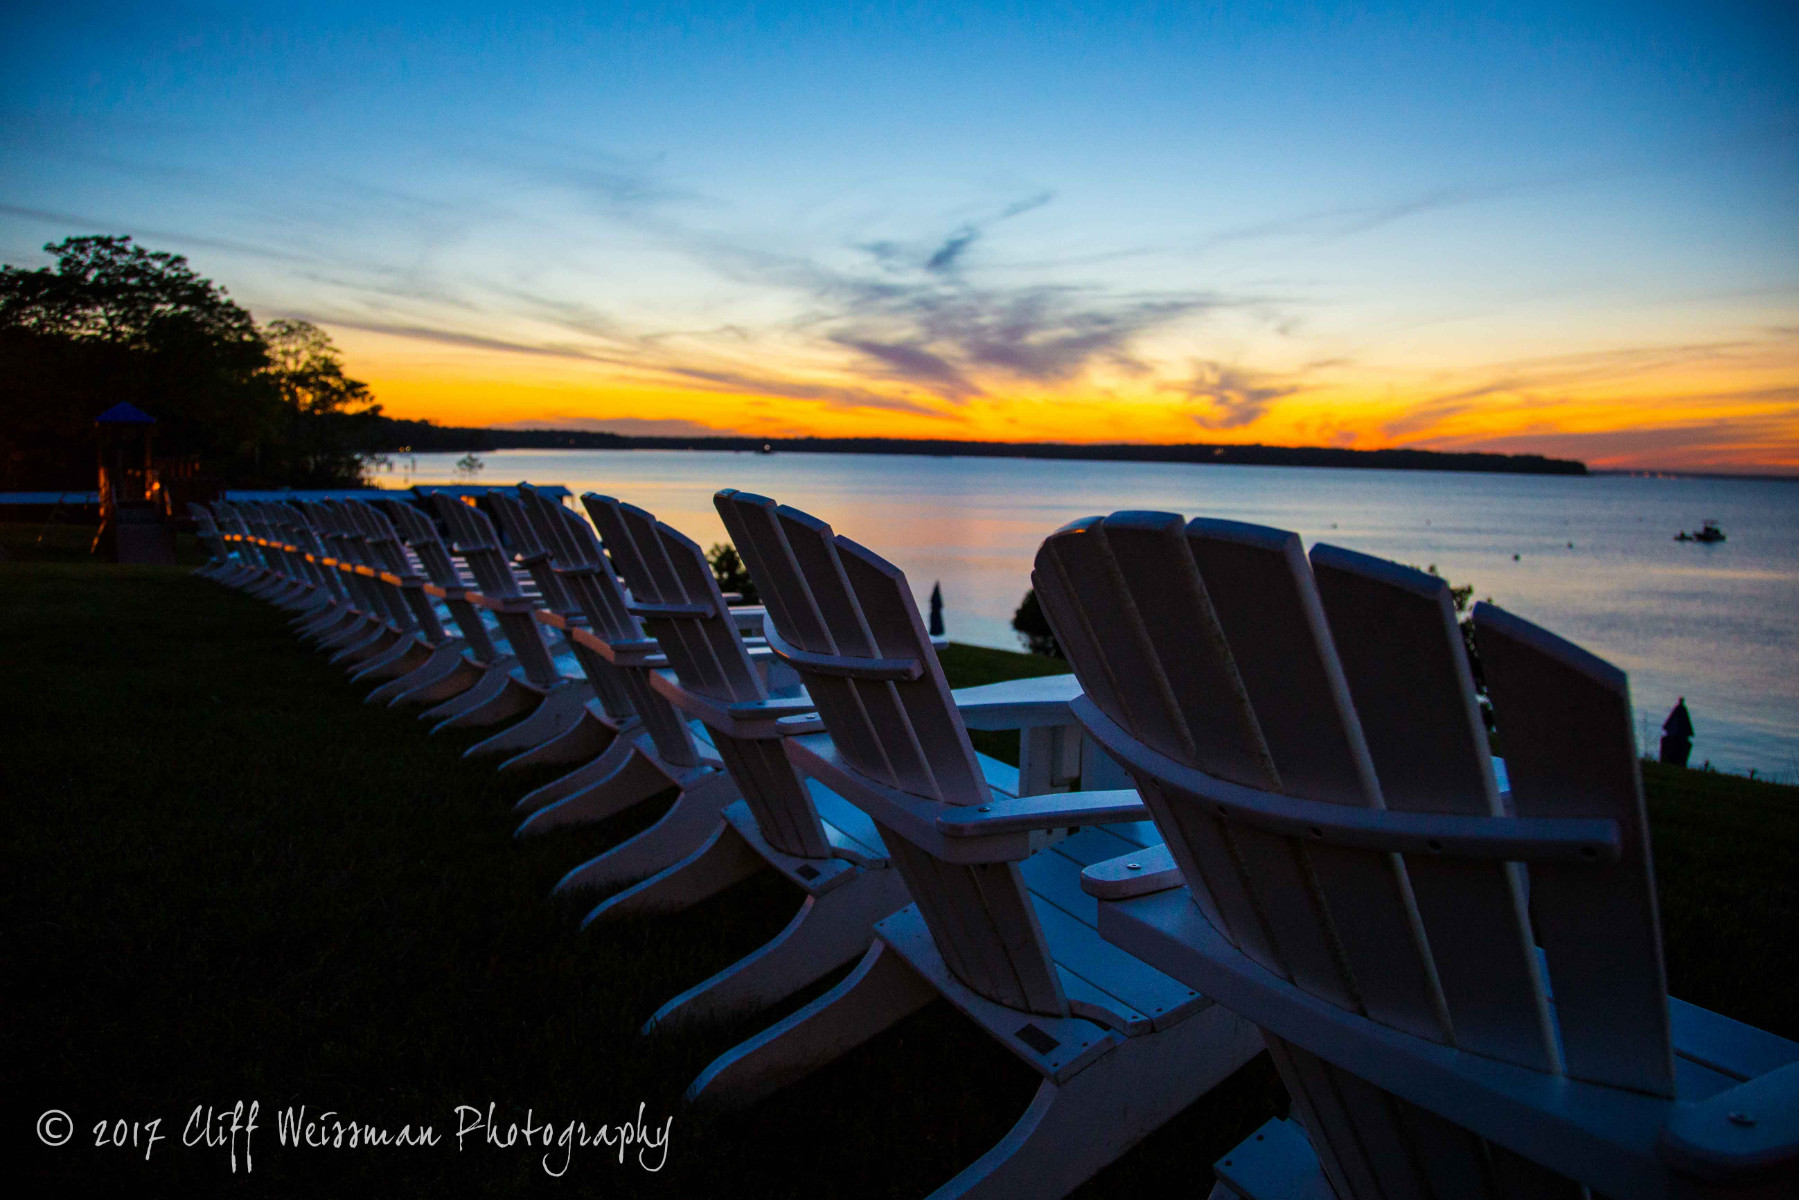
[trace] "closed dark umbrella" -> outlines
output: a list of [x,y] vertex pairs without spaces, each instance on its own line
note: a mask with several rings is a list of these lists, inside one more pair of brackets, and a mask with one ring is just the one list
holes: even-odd
[[1662,725],[1663,734],[1660,745],[1660,762],[1685,767],[1691,752],[1694,729],[1684,698],[1680,697]]

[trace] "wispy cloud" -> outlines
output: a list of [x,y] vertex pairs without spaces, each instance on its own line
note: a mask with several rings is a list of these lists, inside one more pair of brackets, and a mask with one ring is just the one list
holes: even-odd
[[1656,421],[1627,428],[1569,432],[1545,421],[1520,431],[1497,436],[1470,436],[1432,440],[1433,449],[1467,448],[1504,453],[1531,453],[1578,459],[1598,468],[1770,471],[1799,475],[1799,387],[1713,398],[1717,403],[1785,398],[1785,404],[1775,410],[1708,420]]
[[311,318],[321,323],[383,335],[496,352],[565,358],[592,361],[596,356],[578,348],[527,343],[483,336],[424,326],[385,323],[330,316],[321,314]]
[[671,184],[659,170],[658,159],[627,157],[589,146],[538,137],[512,137],[503,144],[483,144],[472,151],[471,158],[533,181],[566,189],[602,211],[647,214],[673,203],[705,202],[703,195]]
[[1374,204],[1342,206],[1293,214],[1220,230],[1192,245],[1193,250],[1203,251],[1237,242],[1292,240],[1314,245],[1342,240],[1411,218],[1481,202],[1526,190],[1528,185],[1510,184],[1485,187],[1445,188]]
[[1265,416],[1273,402],[1301,391],[1300,384],[1278,381],[1275,377],[1212,361],[1194,362],[1194,376],[1179,389],[1191,399],[1202,403],[1205,407],[1193,416],[1194,422],[1207,429],[1233,429],[1251,425]]
[[[167,243],[180,248],[203,247],[261,259],[293,263],[316,264],[319,260],[313,256],[285,252],[265,245],[164,228],[140,226],[135,223],[71,213],[0,203],[0,215],[20,217],[54,227],[59,231],[56,240],[82,232],[113,235],[125,233],[144,243]],[[165,247],[153,244],[152,250]]]
[[1053,195],[1043,192],[1005,205],[986,220],[967,222],[933,240],[876,239],[861,242],[862,264],[830,270],[811,260],[762,260],[730,251],[730,268],[766,282],[799,290],[807,302],[806,316],[795,326],[860,355],[860,369],[874,379],[916,386],[952,402],[980,395],[1001,381],[1053,385],[1075,379],[1101,360],[1132,366],[1132,347],[1141,336],[1176,320],[1232,301],[1203,291],[1122,295],[1094,285],[1030,283],[1010,286],[985,281],[970,255],[989,227],[1050,204]]
[[1793,343],[1799,339],[1799,333],[1776,327],[1765,338],[1617,348],[1591,352],[1514,360],[1490,365],[1483,380],[1428,397],[1408,407],[1407,412],[1382,424],[1381,433],[1400,441],[1432,439],[1445,423],[1482,409],[1549,410],[1567,406],[1573,397],[1594,388],[1666,377],[1675,372],[1760,365],[1792,367],[1795,363]]
[[708,386],[712,390],[754,396],[774,396],[822,402],[830,407],[876,409],[932,417],[953,419],[952,415],[905,397],[888,395],[857,387],[807,382],[774,375],[683,366],[666,366],[660,369],[667,375]]

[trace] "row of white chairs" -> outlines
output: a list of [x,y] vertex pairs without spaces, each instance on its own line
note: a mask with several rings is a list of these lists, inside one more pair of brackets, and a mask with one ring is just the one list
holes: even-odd
[[[763,1009],[853,962],[842,983],[713,1062],[688,1090],[695,1102],[745,1105],[816,1069],[941,996],[1041,1075],[1039,1093],[1007,1136],[935,1195],[1065,1195],[1267,1046],[1293,1099],[1293,1119],[1273,1121],[1215,1165],[1216,1198],[1789,1195],[1799,1152],[1799,1045],[1667,997],[1625,677],[1593,656],[1487,604],[1474,617],[1507,765],[1497,774],[1446,584],[1418,572],[1260,527],[1139,512],[1075,522],[1046,540],[1032,580],[1075,673],[951,691],[902,572],[809,514],[728,489],[715,502],[764,604],[732,607],[697,544],[640,508],[590,492],[583,516],[524,483],[470,500],[223,504],[192,512],[213,559],[201,573],[293,611],[298,632],[374,687],[370,701],[420,705],[435,727],[498,727],[468,753],[573,769],[520,799],[521,837],[604,818],[675,788],[677,800],[654,826],[565,875],[559,891],[607,893],[586,920],[681,909],[770,868],[802,889],[803,907],[775,940],[660,1007],[645,1030]],[[975,752],[968,729],[1019,729],[1017,769]]]

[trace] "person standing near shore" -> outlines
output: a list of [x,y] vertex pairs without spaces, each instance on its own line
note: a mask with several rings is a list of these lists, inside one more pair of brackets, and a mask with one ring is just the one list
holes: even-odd
[[1691,751],[1694,729],[1683,696],[1677,698],[1677,702],[1662,726],[1663,734],[1660,745],[1660,762],[1686,768]]

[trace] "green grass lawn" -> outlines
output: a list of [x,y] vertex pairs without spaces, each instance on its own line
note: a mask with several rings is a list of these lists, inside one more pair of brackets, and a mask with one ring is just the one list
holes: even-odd
[[[773,936],[797,908],[799,893],[765,875],[685,914],[578,932],[583,908],[546,899],[560,873],[649,823],[657,804],[591,828],[523,843],[511,839],[513,800],[554,771],[504,776],[459,754],[477,735],[430,736],[409,712],[365,707],[342,673],[296,643],[277,610],[174,569],[26,561],[16,528],[0,532],[14,561],[0,565],[0,654],[6,667],[3,896],[6,1130],[32,1196],[107,1187],[125,1194],[476,1194],[519,1190],[558,1195],[924,1195],[998,1140],[1030,1099],[1037,1077],[941,1002],[746,1113],[713,1116],[683,1108],[679,1094],[710,1059],[771,1019],[645,1039],[636,1030],[661,1002]],[[1654,767],[1649,779],[1673,991],[1793,1037],[1799,1008],[1790,933],[1799,910],[1790,876],[1799,839],[1799,790]],[[1204,1195],[1208,1164],[1278,1108],[1282,1094],[1263,1056],[1091,1183],[1082,1194]],[[551,1178],[534,1148],[455,1147],[456,1107],[493,1105],[498,1122],[555,1123],[673,1122],[665,1166],[654,1174],[613,1150],[575,1148],[566,1176]],[[292,1149],[276,1145],[276,1111],[301,1105],[383,1127],[432,1124],[443,1143],[429,1148]],[[240,1099],[261,1102],[253,1174],[231,1173],[228,1147],[183,1146],[183,1127],[196,1106],[225,1109]],[[943,657],[957,685],[1057,667],[1003,652],[955,646]],[[95,1122],[162,1118],[154,1151],[95,1147]],[[41,1146],[32,1125],[49,1108],[72,1115],[76,1137],[58,1150]]]

